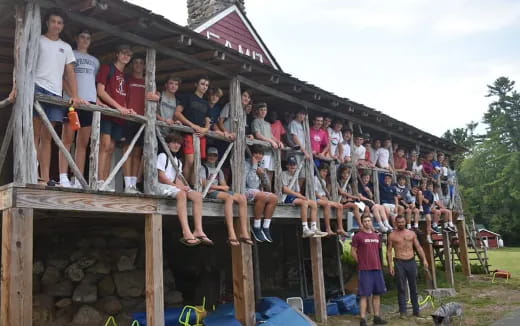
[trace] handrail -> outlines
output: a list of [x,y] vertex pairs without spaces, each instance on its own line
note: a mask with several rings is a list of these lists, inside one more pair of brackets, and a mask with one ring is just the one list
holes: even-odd
[[[102,107],[97,105],[91,104],[83,104],[74,108],[76,109],[94,112],[98,111],[105,115],[119,118],[143,124],[147,124],[147,119],[141,115],[125,115],[121,114],[118,110],[108,107]],[[56,105],[66,107],[70,106],[70,102],[58,97],[54,96],[45,95],[39,94],[35,94],[35,100],[42,102]]]
[[[188,126],[175,124],[171,125],[166,123],[162,121],[156,121],[156,126],[161,127],[159,128],[164,128],[184,133],[195,133],[195,132],[192,128]],[[214,131],[207,131],[209,132],[205,135],[208,137],[227,142],[234,142],[229,139],[221,135]]]

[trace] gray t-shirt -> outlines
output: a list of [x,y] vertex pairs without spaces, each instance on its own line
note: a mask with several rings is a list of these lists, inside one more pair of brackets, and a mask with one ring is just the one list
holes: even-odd
[[176,110],[177,102],[176,97],[171,97],[167,95],[166,96],[166,92],[162,92],[161,95],[161,100],[159,106],[159,115],[163,118],[168,120],[169,119],[173,119]]
[[[76,60],[74,64],[74,69],[76,76],[79,97],[89,102],[96,103],[97,96],[96,83],[96,76],[98,72],[100,65],[99,60],[93,56],[89,54],[80,52],[76,50],[72,50]],[[63,94],[65,99],[69,99],[71,97],[67,94]]]
[[[291,180],[294,176],[290,175],[288,171],[283,171],[281,177],[281,179],[283,187],[289,187]],[[300,189],[299,184],[297,179],[294,183],[294,184],[290,189],[298,193],[300,193]]]
[[245,180],[245,188],[248,189],[259,189],[261,184],[260,177],[258,176],[256,171],[258,167],[258,163],[253,166],[251,160],[250,161],[249,159],[245,161],[245,168],[246,176],[244,182]]
[[[258,132],[264,137],[269,139],[273,139],[271,124],[266,121],[262,119],[258,119],[253,120],[251,129],[253,134],[253,135],[257,132]],[[272,150],[270,150],[265,153],[267,154],[273,154]]]
[[224,126],[227,131],[230,132],[232,131],[231,127],[230,110],[230,103],[226,103],[228,104],[225,104],[220,113],[219,119],[224,119]]
[[[206,165],[202,165],[199,171],[199,176],[201,180],[209,180],[216,172],[216,166]],[[222,171],[223,170],[219,170],[217,177],[213,180],[212,185],[219,185],[224,179],[224,175]]]
[[324,189],[323,184],[320,179],[316,176],[314,176],[314,185],[316,196],[322,197],[327,195]]
[[[295,120],[292,120],[289,125],[289,133],[292,135],[296,135],[302,146],[305,146],[306,142],[305,139],[305,135],[304,131],[303,124]],[[302,150],[304,149],[303,147]]]

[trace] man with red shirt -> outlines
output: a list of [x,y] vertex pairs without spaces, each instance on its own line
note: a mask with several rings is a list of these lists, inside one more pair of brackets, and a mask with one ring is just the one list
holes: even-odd
[[[120,45],[116,50],[116,59],[114,63],[102,65],[96,78],[98,96],[103,103],[119,111],[123,114],[136,114],[132,109],[127,108],[127,85],[124,70],[125,66],[130,62],[133,53],[128,45]],[[108,177],[110,170],[110,165],[116,142],[122,141],[123,135],[124,119],[102,116],[100,127],[101,138],[100,143],[99,160],[98,175],[99,183],[103,184],[105,179]],[[115,190],[107,186],[105,190],[113,191]]]
[[[144,115],[145,111],[145,81],[144,77],[145,67],[145,60],[143,56],[137,56],[132,59],[132,75],[127,78],[127,86],[128,90],[127,99],[127,107],[139,115]],[[129,157],[123,166],[123,170],[125,187],[125,192],[130,193],[139,193],[136,186],[141,163],[144,133],[141,133]],[[124,136],[124,151],[126,152],[131,142],[141,126],[141,125],[127,120],[123,134]]]
[[351,254],[358,264],[359,278],[358,293],[361,297],[360,302],[360,326],[367,325],[366,318],[368,299],[372,295],[372,300],[374,312],[374,325],[385,325],[388,322],[380,317],[380,295],[386,293],[386,286],[384,280],[379,252],[382,245],[379,235],[373,232],[372,221],[370,216],[364,216],[362,220],[362,230],[355,235],[352,240]]
[[313,125],[310,131],[310,138],[312,151],[315,158],[322,159],[328,157],[329,153],[330,143],[329,145],[328,132],[325,130],[321,129],[324,119],[322,115],[316,115],[313,120]]
[[394,168],[395,170],[398,174],[411,175],[410,171],[407,170],[407,161],[405,156],[405,152],[404,148],[399,148],[395,154],[394,155]]

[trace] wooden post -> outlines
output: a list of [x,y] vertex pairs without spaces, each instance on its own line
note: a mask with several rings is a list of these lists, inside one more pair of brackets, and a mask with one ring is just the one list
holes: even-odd
[[[145,114],[147,121],[145,132],[143,151],[144,173],[144,192],[147,194],[156,194],[158,182],[157,158],[156,118],[157,103],[152,101],[146,101]],[[145,75],[146,93],[156,91],[155,77],[156,59],[156,53],[155,49],[149,48],[147,50],[146,63],[146,73]]]
[[[252,251],[251,246],[242,243],[237,247],[233,246],[231,249],[232,255],[233,289],[236,318],[245,326],[252,326],[256,325],[255,310],[254,279]],[[237,135],[233,149],[233,155],[231,159],[231,165],[233,173],[233,179],[232,190],[236,193],[244,194],[244,158],[246,145],[245,130],[246,117],[241,102],[241,96],[240,83],[237,78],[233,78],[230,83],[231,122],[232,130]],[[235,222],[235,228],[239,227],[240,221]],[[260,278],[260,275],[255,276]]]
[[13,134],[14,120],[14,116],[15,116],[14,112],[11,112],[10,118],[4,136],[0,150],[0,175],[1,175],[4,163],[5,163],[7,157],[7,153],[12,139]]
[[279,203],[283,202],[282,201],[282,195],[283,195],[281,178],[282,172],[281,157],[281,153],[282,153],[280,149],[276,150],[272,150],[274,151],[274,170],[275,168],[274,175],[274,192],[277,196],[279,199]]
[[453,271],[453,268],[451,254],[451,238],[449,232],[443,230],[443,241],[444,253],[443,251],[445,264],[444,264],[446,276],[446,278],[449,283],[451,288],[455,287]]
[[462,267],[463,272],[465,276],[471,276],[471,267],[469,258],[468,247],[467,235],[465,223],[464,219],[458,220],[457,218],[456,223],[458,233],[459,247],[460,259]]
[[99,149],[100,143],[100,130],[101,112],[97,111],[93,113],[93,117],[91,131],[90,155],[89,160],[89,180],[90,188],[94,190],[98,190],[98,183],[97,185],[98,177]]
[[376,204],[380,204],[380,199],[379,182],[379,178],[378,173],[376,170],[372,170],[372,178],[374,193],[374,200]]
[[338,176],[338,164],[334,161],[332,161],[330,165],[330,174],[329,176],[331,184],[331,190],[332,194],[330,199],[333,201],[338,201],[340,196],[339,193],[338,182],[337,184]]
[[16,25],[14,55],[15,66],[14,70],[14,74],[17,93],[17,97],[13,107],[14,119],[14,127],[13,148],[14,154],[13,169],[14,167],[13,176],[14,182],[22,184],[37,182],[37,162],[33,131],[33,117],[34,83],[37,60],[38,56],[39,40],[41,33],[41,25],[40,8],[38,2],[27,2],[25,7],[19,6],[16,7]]
[[84,189],[88,188],[88,184],[83,175],[77,166],[71,154],[65,147],[60,137],[56,132],[52,124],[45,113],[38,101],[34,101],[34,108],[39,115],[40,115],[40,119],[43,123],[45,128],[47,129],[55,143],[59,149],[63,154],[69,165],[73,173],[76,178],[80,183]]
[[[327,314],[323,269],[322,245],[321,238],[314,238],[312,237],[309,239],[310,243],[310,247],[313,283],[313,294],[315,302],[315,315],[318,322],[325,323],[327,322]],[[308,199],[316,200],[314,182],[314,160],[305,160],[306,184],[306,195]],[[310,131],[308,114],[306,115],[303,124],[306,142],[305,143],[305,149],[308,153],[312,153],[310,141]],[[318,219],[318,229],[321,227]]]
[[[200,138],[194,134],[192,134],[193,139],[194,155],[194,163],[193,167],[194,179],[194,189],[199,192],[201,191],[201,182],[200,178],[199,173],[201,166],[201,156],[202,154],[200,150]],[[190,181],[192,180],[187,180]]]
[[165,322],[164,317],[163,268],[162,228],[162,214],[147,214],[145,217],[145,248],[146,253],[145,257],[146,265],[146,307],[147,325],[154,326],[164,326]]
[[1,294],[1,324],[12,326],[32,326],[32,297],[33,243],[33,209],[11,208],[3,211],[2,228],[2,271]]

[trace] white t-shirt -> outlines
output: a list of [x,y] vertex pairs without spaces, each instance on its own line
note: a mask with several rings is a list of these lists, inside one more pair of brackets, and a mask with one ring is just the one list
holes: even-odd
[[382,148],[377,149],[376,153],[376,157],[377,165],[382,168],[388,168],[389,166],[389,161],[390,153],[388,149],[384,148],[380,147]]
[[342,142],[343,138],[341,131],[335,131],[331,128],[328,128],[329,141],[331,146],[330,149],[330,154],[332,155],[336,155],[340,154],[335,151],[339,151],[338,149],[338,145]]
[[161,153],[158,155],[157,162],[157,169],[163,171],[171,182],[175,182],[177,175],[176,171],[173,166],[174,163],[177,166],[180,171],[182,171],[182,163],[178,158],[174,157],[175,162],[173,163],[173,165],[171,161],[168,162],[167,156],[165,153]]
[[48,38],[44,35],[41,35],[39,41],[39,50],[35,76],[35,82],[37,85],[54,94],[61,97],[63,92],[63,77],[66,65],[75,62],[75,57],[72,49],[70,45],[60,39],[53,41]]
[[377,159],[376,152],[377,150],[373,148],[371,148],[369,149],[370,153],[370,160],[375,166]]
[[347,157],[351,156],[351,152],[350,145],[348,142],[342,142],[341,145],[343,148],[343,157],[340,158],[343,159]]
[[422,175],[422,171],[423,167],[422,164],[418,164],[417,162],[413,162],[412,165],[412,170],[414,174],[418,175]]
[[[292,120],[289,125],[289,132],[291,135],[296,135],[302,146],[305,146],[306,142],[305,139],[305,135],[303,127],[303,124],[295,120]],[[303,147],[302,150],[304,149]]]
[[[281,177],[282,185],[285,187],[289,187],[291,180],[294,176],[290,175],[288,171],[283,171]],[[293,185],[290,189],[298,193],[300,193],[300,190],[298,180],[296,180]]]
[[314,178],[314,183],[316,196],[322,197],[327,195],[324,189],[323,184],[319,178],[315,175]]
[[366,152],[366,148],[362,145],[358,146],[354,145],[352,151],[353,160],[355,161],[360,160],[364,160],[365,158]]

